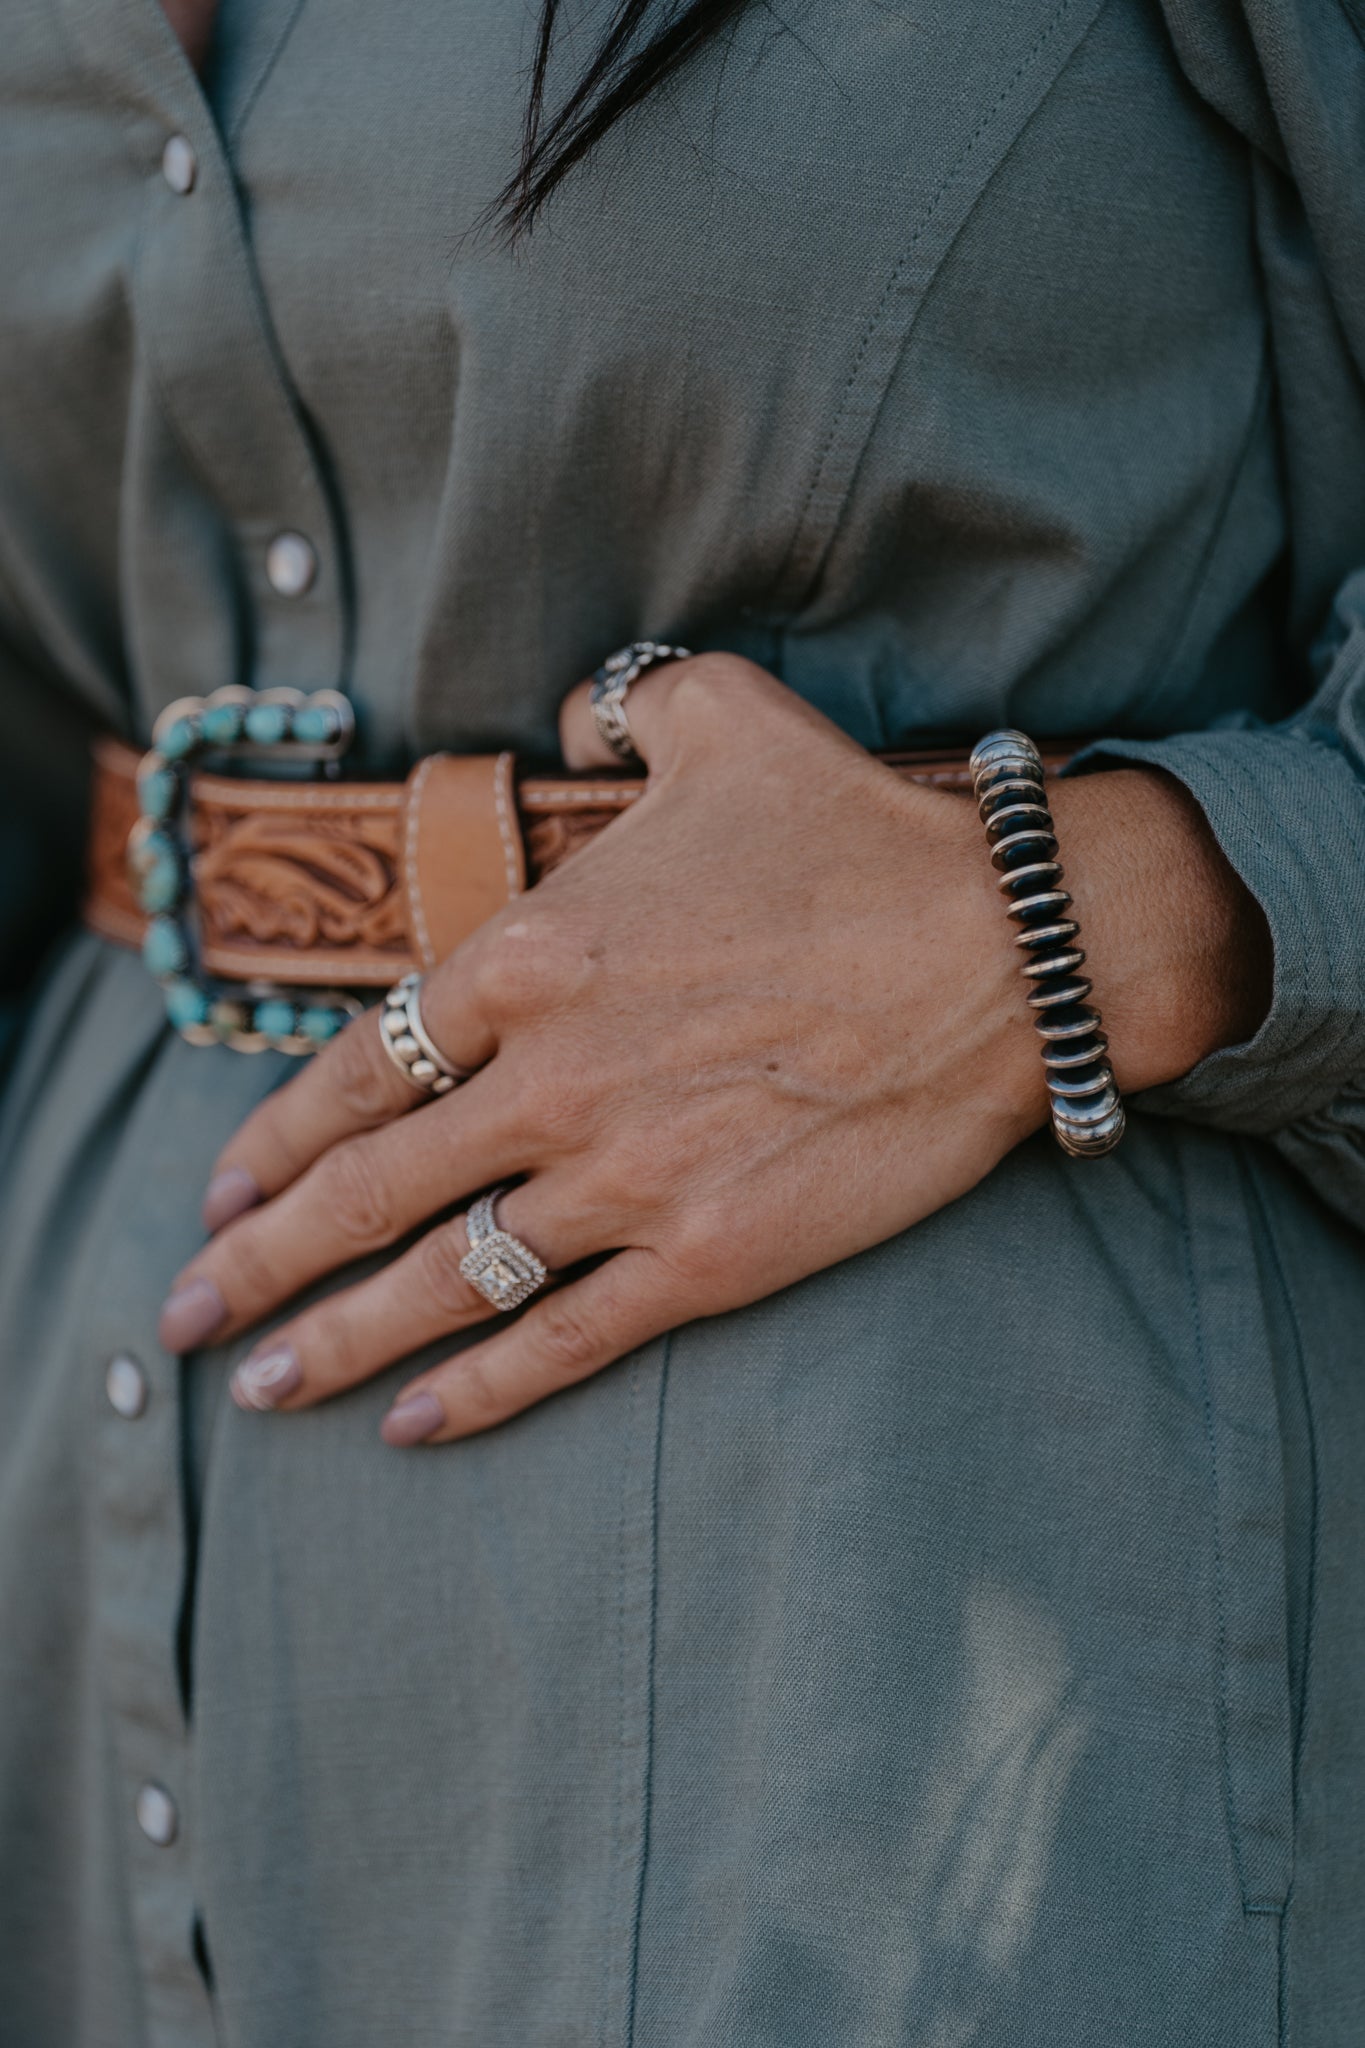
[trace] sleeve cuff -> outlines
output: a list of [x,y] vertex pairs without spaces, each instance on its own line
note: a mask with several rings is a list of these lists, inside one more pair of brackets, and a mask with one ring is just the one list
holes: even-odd
[[1137,1107],[1265,1137],[1325,1110],[1343,1090],[1365,1075],[1365,791],[1343,752],[1300,729],[1218,729],[1157,740],[1103,739],[1082,750],[1068,773],[1109,761],[1149,764],[1173,774],[1201,805],[1224,854],[1259,903],[1270,927],[1275,957],[1271,1010],[1253,1039],[1211,1054],[1182,1079],[1139,1095]]

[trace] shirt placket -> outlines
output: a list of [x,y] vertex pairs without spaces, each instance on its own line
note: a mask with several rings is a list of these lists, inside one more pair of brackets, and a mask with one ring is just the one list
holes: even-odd
[[[179,493],[211,502],[224,534],[220,599],[233,629],[204,636],[204,646],[246,643],[245,676],[254,684],[344,688],[349,615],[341,526],[309,428],[280,358],[251,250],[244,204],[209,106],[154,0],[60,0],[75,50],[105,102],[124,107],[137,222],[126,283],[136,338],[135,386],[130,396],[130,444],[150,415],[175,460],[130,465],[124,493],[145,493],[123,516],[123,595],[134,699],[148,709],[242,676],[187,673],[174,663],[174,634],[139,635],[137,624],[177,599],[164,585],[176,552],[157,543],[180,513]],[[172,1157],[162,1178],[144,1176],[128,1194],[129,1236],[94,1290],[91,1372],[98,1383],[98,1616],[103,1684],[126,1819],[127,1870],[152,2048],[212,2048],[216,2025],[198,1958],[191,1734],[177,1652],[191,1550],[183,1506],[180,1363],[156,1343],[154,1275],[166,1280],[194,1245]],[[165,1148],[196,1110],[193,1061],[170,1061],[157,1081]]]

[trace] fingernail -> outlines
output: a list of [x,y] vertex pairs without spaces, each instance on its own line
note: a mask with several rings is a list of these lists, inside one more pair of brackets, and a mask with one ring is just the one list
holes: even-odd
[[249,1355],[237,1368],[229,1381],[232,1399],[244,1410],[270,1411],[298,1387],[302,1379],[302,1368],[292,1347],[285,1345]]
[[382,1420],[380,1434],[386,1443],[403,1448],[426,1440],[445,1424],[445,1414],[440,1402],[430,1392],[422,1392],[398,1401]]
[[207,1232],[214,1233],[261,1201],[261,1191],[253,1176],[242,1167],[230,1167],[214,1177],[207,1186],[202,1203],[202,1221]]
[[201,1277],[172,1293],[161,1309],[158,1328],[159,1341],[169,1353],[183,1354],[202,1344],[227,1318],[227,1308],[219,1291],[212,1281]]

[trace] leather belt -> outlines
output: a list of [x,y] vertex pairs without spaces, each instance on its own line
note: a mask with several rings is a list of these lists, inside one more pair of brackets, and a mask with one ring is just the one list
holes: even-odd
[[[201,966],[207,974],[231,981],[359,990],[387,987],[408,971],[430,968],[490,916],[582,847],[643,794],[644,782],[622,775],[583,776],[522,774],[510,752],[492,756],[431,755],[419,761],[405,782],[281,781],[204,772],[193,775],[185,824]],[[138,816],[138,750],[108,737],[95,746],[85,923],[119,944],[140,947],[149,921],[137,902],[125,855]],[[888,765],[911,780],[945,790],[971,791],[966,754],[944,748],[882,755]],[[1070,757],[1076,743],[1044,747],[1045,766],[1054,774]]]

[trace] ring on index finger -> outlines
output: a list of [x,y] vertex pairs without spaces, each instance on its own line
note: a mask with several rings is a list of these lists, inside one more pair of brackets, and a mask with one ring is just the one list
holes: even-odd
[[594,674],[589,695],[589,706],[599,736],[618,758],[627,763],[637,766],[639,758],[633,741],[625,708],[625,700],[630,689],[647,670],[668,662],[691,659],[690,650],[682,647],[646,640],[634,642],[611,655]]
[[423,1024],[420,1003],[422,976],[411,972],[394,985],[384,997],[379,1022],[381,1044],[396,1067],[413,1086],[430,1095],[444,1095],[469,1076],[468,1070],[457,1067],[440,1051]]

